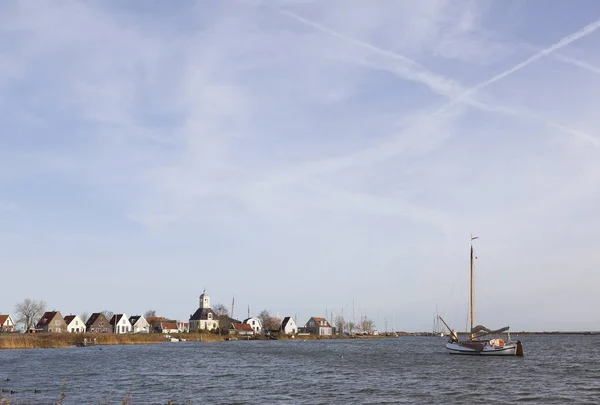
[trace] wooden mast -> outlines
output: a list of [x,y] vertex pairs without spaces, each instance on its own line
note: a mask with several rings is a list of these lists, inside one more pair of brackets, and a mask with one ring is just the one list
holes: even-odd
[[470,260],[470,323],[471,331],[468,333],[472,333],[474,325],[474,263],[473,246],[472,241],[479,237],[473,237],[471,233]]
[[[474,272],[473,263],[473,246],[471,242],[470,257],[470,332],[468,333],[472,333],[474,325],[474,285],[473,270]],[[471,239],[472,241],[472,236]]]

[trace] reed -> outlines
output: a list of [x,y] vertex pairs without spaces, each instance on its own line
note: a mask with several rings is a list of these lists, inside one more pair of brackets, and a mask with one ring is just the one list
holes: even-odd
[[98,334],[86,333],[82,334],[70,333],[47,333],[25,334],[9,333],[11,334],[0,334],[0,349],[24,349],[47,348],[64,348],[74,346],[82,343],[84,339],[91,341],[96,339],[96,345],[112,345],[160,343],[165,341],[164,336],[157,334]]

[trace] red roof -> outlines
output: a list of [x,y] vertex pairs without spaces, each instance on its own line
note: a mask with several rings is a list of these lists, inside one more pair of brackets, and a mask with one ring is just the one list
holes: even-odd
[[320,317],[315,317],[311,318],[320,326],[329,327],[331,327],[331,326],[328,321],[324,318]]
[[9,317],[9,315],[0,315],[0,325],[3,325]]
[[236,331],[240,331],[253,332],[253,330],[250,324],[242,323],[233,323],[232,326]]
[[173,322],[162,322],[161,325],[161,329],[176,330],[178,329],[177,324]]

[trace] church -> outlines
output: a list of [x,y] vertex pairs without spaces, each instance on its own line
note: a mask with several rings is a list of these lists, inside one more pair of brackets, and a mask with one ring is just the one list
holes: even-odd
[[215,313],[210,306],[210,298],[205,289],[199,298],[199,307],[194,314],[190,316],[189,323],[189,331],[192,332],[200,330],[209,330],[217,329],[219,325],[219,321]]

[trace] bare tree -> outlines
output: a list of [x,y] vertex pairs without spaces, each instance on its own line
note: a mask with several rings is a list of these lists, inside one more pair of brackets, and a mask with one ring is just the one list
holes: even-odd
[[83,312],[79,315],[83,322],[86,323],[89,318],[89,316],[88,312],[84,312],[86,311]]
[[334,324],[338,333],[339,334],[343,334],[344,330],[345,322],[344,317],[339,315],[335,317]]
[[356,328],[356,324],[353,322],[349,322],[347,325],[349,333],[352,334],[352,333]]
[[35,324],[43,314],[45,310],[46,304],[43,300],[37,301],[27,298],[21,302],[17,303],[15,307],[15,311],[17,316],[16,323],[24,325],[26,331],[35,326]]
[[368,333],[370,333],[374,327],[374,322],[370,319],[365,316],[361,321],[361,325],[360,326],[363,332]]
[[144,314],[144,318],[156,317],[156,311],[152,309],[151,310],[147,310]]
[[101,311],[109,322],[110,322],[114,314],[113,312],[108,310],[103,310],[105,311]]
[[228,308],[224,305],[219,303],[212,308],[216,315],[216,319],[218,320],[219,324],[219,330],[221,334],[229,333],[229,331],[232,327],[232,320],[229,315]]
[[264,309],[266,310],[261,311],[257,317],[261,322],[264,331],[278,331],[281,326],[281,321],[279,318],[271,316],[268,310]]

